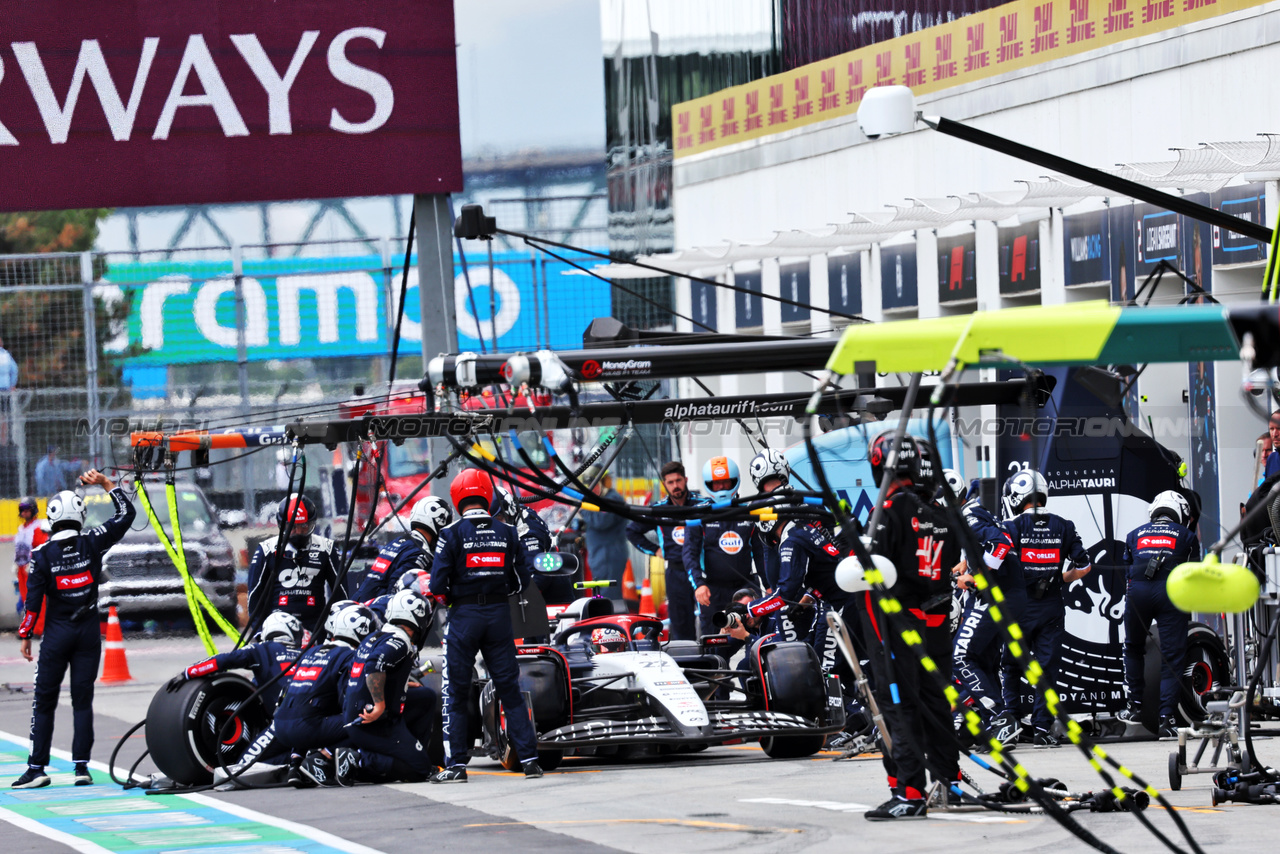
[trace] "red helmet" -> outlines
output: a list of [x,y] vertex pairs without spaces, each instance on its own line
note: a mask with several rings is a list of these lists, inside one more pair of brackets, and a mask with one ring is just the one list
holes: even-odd
[[592,630],[590,643],[592,651],[596,653],[609,653],[626,651],[627,645],[627,636],[615,628],[603,627]]
[[463,501],[473,498],[482,500],[486,509],[492,504],[494,489],[492,481],[488,474],[478,469],[466,469],[455,477],[450,488],[450,496],[455,507],[461,512],[461,505]]

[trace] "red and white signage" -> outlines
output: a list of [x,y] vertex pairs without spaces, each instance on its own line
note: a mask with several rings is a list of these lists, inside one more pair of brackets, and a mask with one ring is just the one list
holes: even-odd
[[0,30],[0,211],[235,202],[459,191],[462,187],[452,1],[446,0],[311,0],[305,3],[265,0],[153,0],[7,0]]
[[488,567],[502,567],[505,562],[505,556],[503,552],[479,552],[467,554],[465,563],[467,567],[472,568],[479,567],[483,568]]

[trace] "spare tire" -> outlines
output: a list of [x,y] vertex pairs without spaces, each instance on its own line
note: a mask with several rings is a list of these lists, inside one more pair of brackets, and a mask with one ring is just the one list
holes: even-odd
[[[221,673],[190,680],[171,693],[164,686],[153,696],[146,718],[146,743],[152,759],[161,773],[182,785],[203,785],[213,781],[212,771],[220,763],[233,764],[269,723],[269,716],[257,697],[247,708],[239,708],[256,690],[251,682],[233,673]],[[224,736],[220,738],[221,729],[228,719],[234,719]]]

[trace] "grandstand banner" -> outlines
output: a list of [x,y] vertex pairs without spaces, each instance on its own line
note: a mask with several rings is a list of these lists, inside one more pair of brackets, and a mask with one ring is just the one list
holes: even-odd
[[[245,337],[249,360],[387,356],[400,293],[401,269],[384,267],[379,255],[338,258],[285,258],[245,260],[241,288],[245,309]],[[531,350],[543,347],[570,349],[582,347],[582,333],[593,318],[611,314],[610,284],[575,275],[569,265],[518,253],[495,253],[492,274],[487,263],[471,263],[466,268],[455,258],[455,298],[460,349],[466,351]],[[106,300],[128,299],[131,303],[128,325],[108,345],[109,351],[121,354],[128,369],[232,361],[237,355],[236,288],[230,262],[113,263],[98,293]],[[406,310],[401,332],[400,352],[413,355],[422,352],[416,260],[409,270]]]
[[852,114],[869,88],[881,85],[907,85],[918,95],[953,87],[1262,4],[1266,0],[1018,0],[758,80],[674,105],[672,115],[674,156],[678,158]]
[[455,192],[462,189],[453,12],[451,0],[309,0],[305,3],[268,0],[137,0],[9,0],[4,5],[0,47],[0,211],[125,207]]

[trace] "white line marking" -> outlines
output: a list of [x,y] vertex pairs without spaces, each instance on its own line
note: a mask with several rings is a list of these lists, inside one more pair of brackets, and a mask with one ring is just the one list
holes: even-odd
[[[197,794],[185,794],[177,796],[198,804],[206,806],[252,821],[282,829],[350,854],[385,854],[379,850],[347,840],[316,828]],[[113,854],[105,848],[59,831],[53,830],[31,820],[0,808],[0,820],[4,820],[42,836],[62,842],[86,854]],[[29,748],[29,739],[0,730],[0,739],[6,739]],[[71,762],[70,752],[54,748],[50,754]],[[90,761],[89,766],[106,774],[108,770],[107,764],[97,761]]]
[[39,836],[61,843],[82,854],[114,854],[110,850],[84,839],[65,832],[48,827],[33,819],[16,814],[5,808],[0,808],[0,819],[19,828]]

